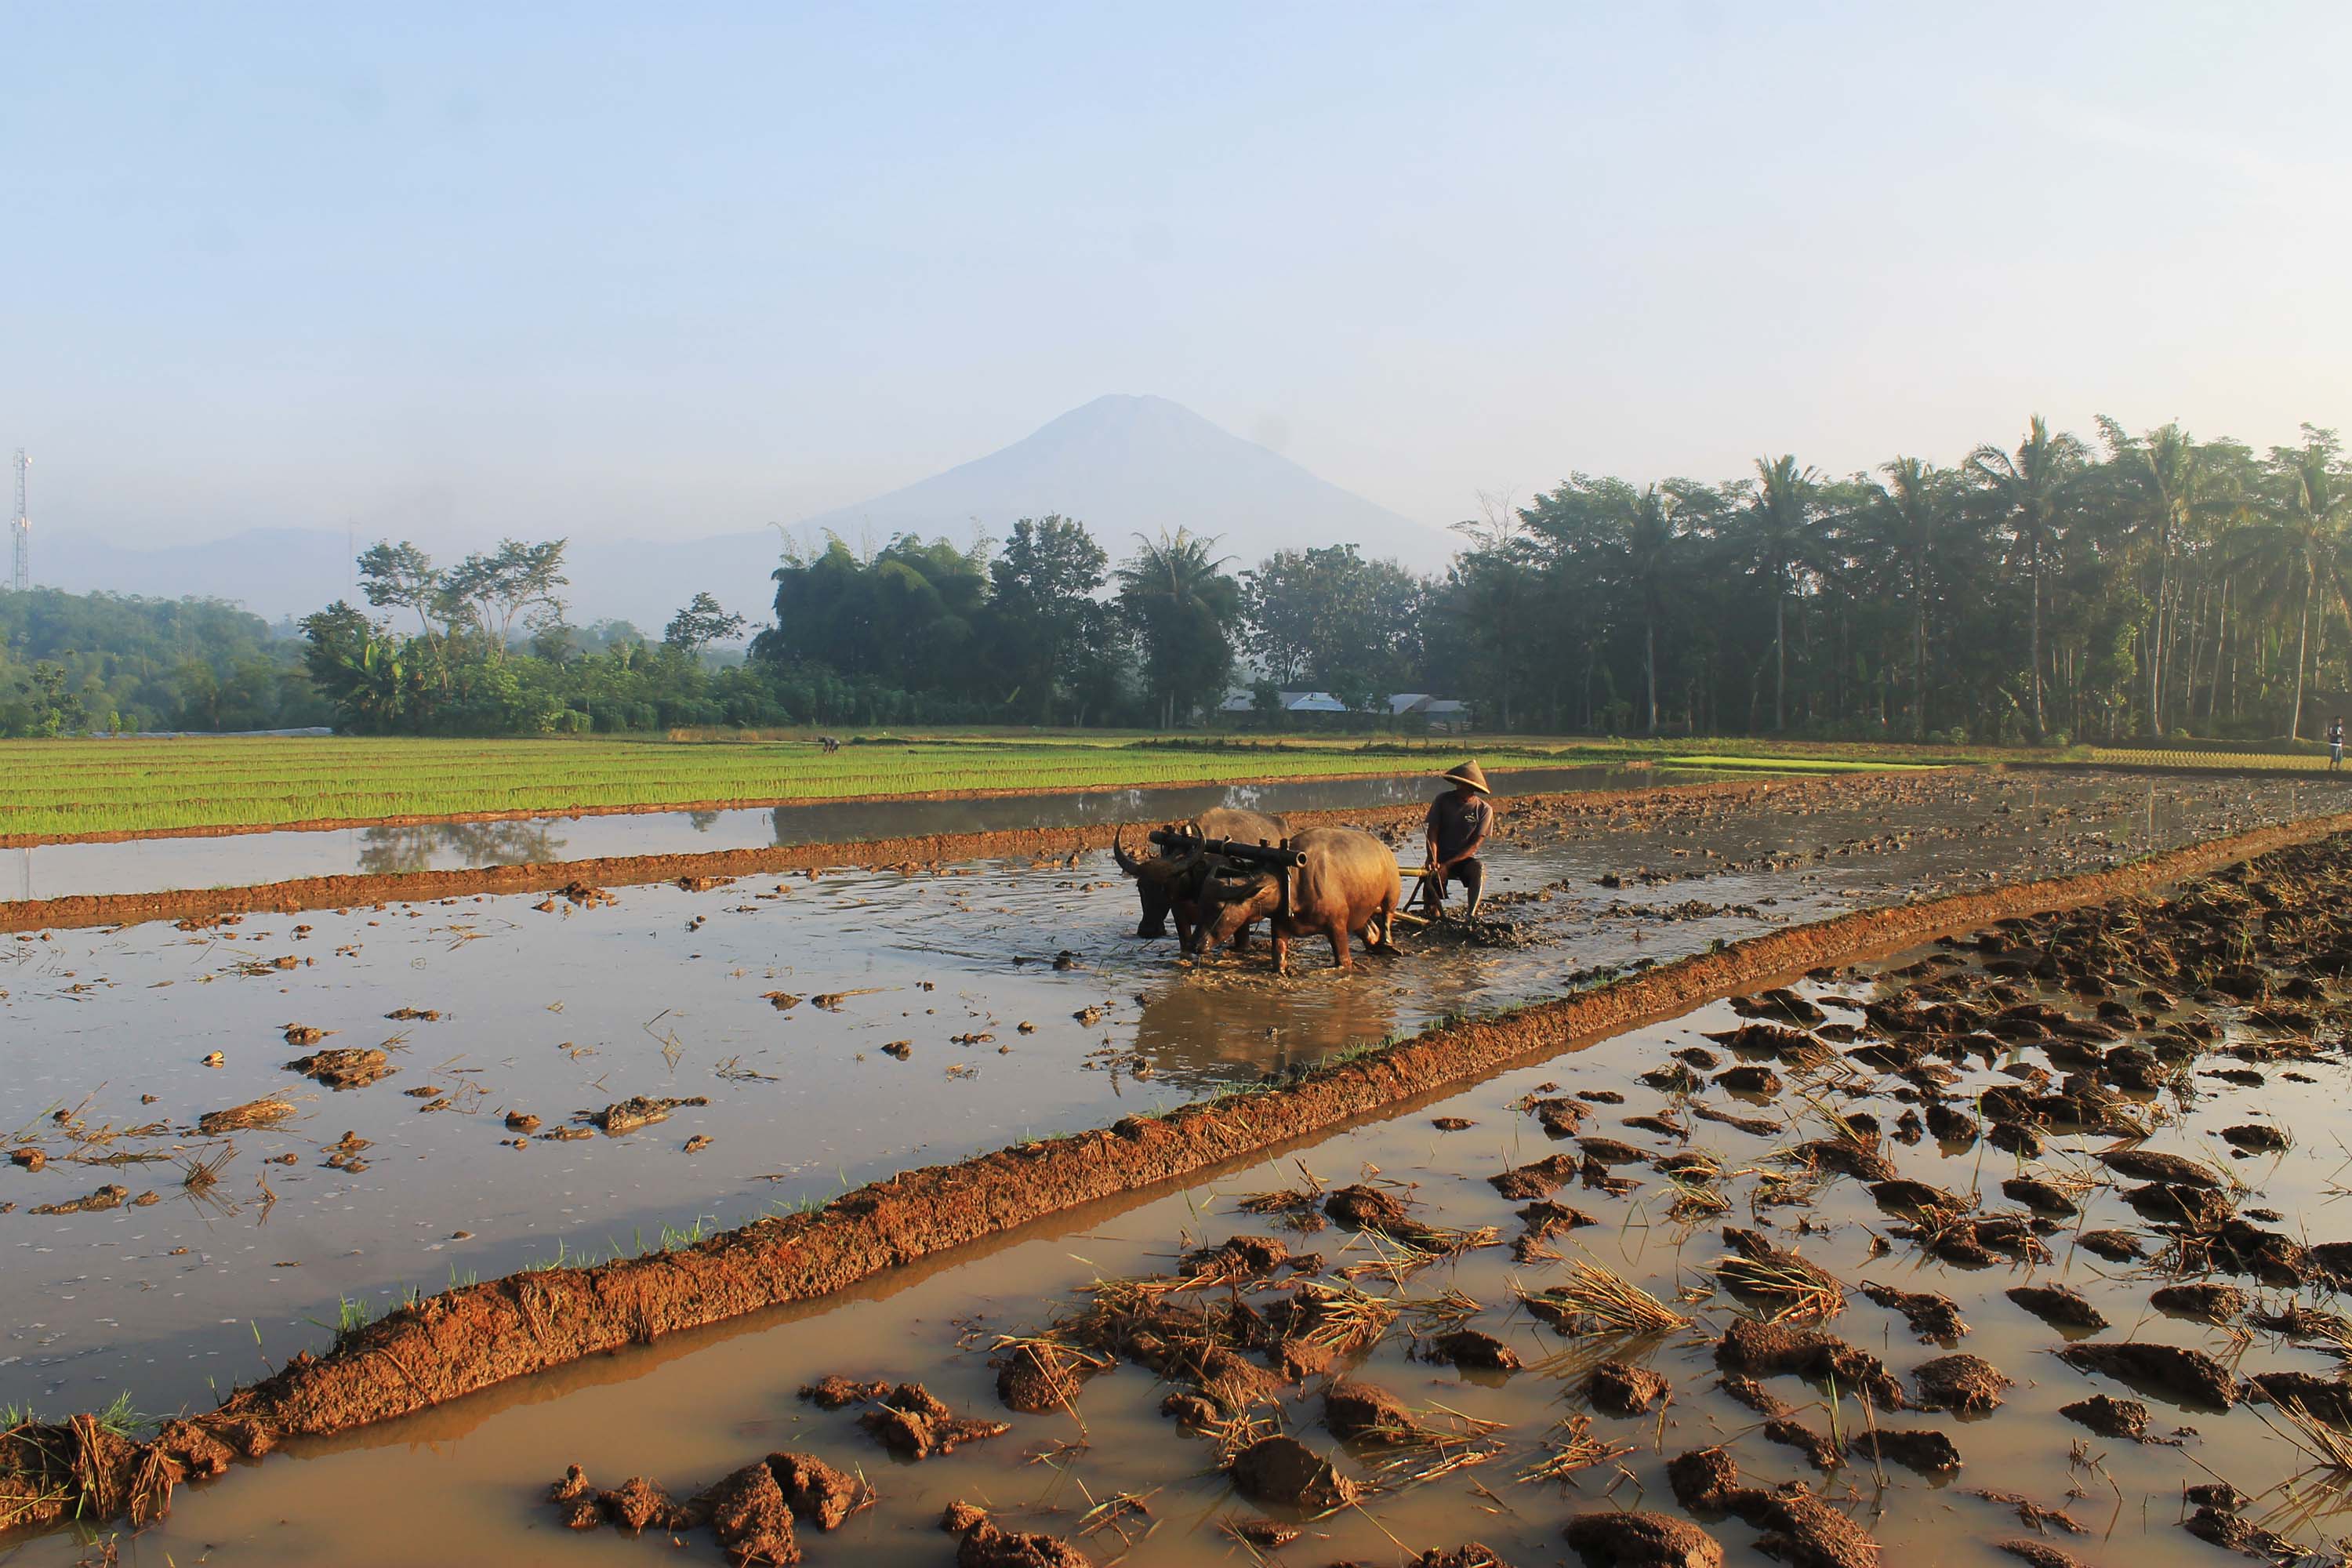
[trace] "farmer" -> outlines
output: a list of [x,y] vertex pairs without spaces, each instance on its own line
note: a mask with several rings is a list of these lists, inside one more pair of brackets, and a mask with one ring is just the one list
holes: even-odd
[[1479,764],[1474,759],[1451,769],[1443,776],[1454,786],[1432,803],[1426,821],[1427,857],[1424,881],[1426,912],[1433,920],[1441,911],[1447,883],[1463,885],[1467,894],[1466,915],[1475,919],[1481,900],[1484,867],[1476,857],[1493,824],[1495,812],[1489,801],[1491,793]]
[[2341,771],[2344,756],[2345,727],[2344,719],[2340,715],[2332,720],[2327,734],[2329,749],[2329,761],[2328,771],[2332,773]]

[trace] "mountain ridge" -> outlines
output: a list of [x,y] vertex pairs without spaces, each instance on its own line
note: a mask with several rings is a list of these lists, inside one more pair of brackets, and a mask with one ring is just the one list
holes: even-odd
[[[1331,483],[1269,448],[1232,434],[1182,405],[1151,395],[1108,394],[1063,413],[1019,440],[891,491],[806,518],[787,531],[809,546],[829,532],[877,544],[906,531],[963,540],[973,527],[1001,540],[1016,519],[1055,513],[1083,521],[1114,559],[1129,553],[1134,536],[1182,527],[1219,537],[1220,550],[1247,566],[1275,551],[1353,542],[1370,557],[1393,557],[1420,571],[1441,568],[1450,552],[1446,536]],[[350,555],[340,530],[255,529],[225,538],[140,551],[86,538],[37,542],[35,582],[46,587],[235,599],[268,619],[303,615],[351,592]],[[711,592],[728,608],[758,623],[770,614],[769,579],[782,544],[773,527],[679,542],[575,539],[569,553],[573,620],[627,619],[652,635],[696,592]]]

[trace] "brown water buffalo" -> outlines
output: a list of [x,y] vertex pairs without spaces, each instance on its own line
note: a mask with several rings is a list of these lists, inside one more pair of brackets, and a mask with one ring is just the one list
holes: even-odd
[[[1138,857],[1123,848],[1123,828],[1114,838],[1114,856],[1121,870],[1136,881],[1142,910],[1136,935],[1149,939],[1165,936],[1168,919],[1173,914],[1181,946],[1190,942],[1202,887],[1224,860],[1202,854],[1151,853]],[[1195,837],[1276,844],[1288,831],[1283,817],[1222,806],[1170,826]]]
[[1276,973],[1286,973],[1287,943],[1294,939],[1320,935],[1329,939],[1338,969],[1352,969],[1349,937],[1361,933],[1369,952],[1391,952],[1391,920],[1401,896],[1401,877],[1394,853],[1383,840],[1358,829],[1307,828],[1290,837],[1289,847],[1306,855],[1305,864],[1291,869],[1231,868],[1213,876],[1201,894],[1199,917],[1190,952],[1204,955],[1261,918],[1270,921]]

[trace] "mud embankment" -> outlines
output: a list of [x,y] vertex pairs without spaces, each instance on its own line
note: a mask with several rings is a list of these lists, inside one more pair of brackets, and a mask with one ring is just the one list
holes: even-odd
[[[556,890],[574,882],[613,886],[641,885],[686,878],[736,877],[838,868],[912,870],[942,862],[990,858],[1066,857],[1110,847],[1116,825],[898,837],[852,842],[773,846],[697,854],[622,857],[391,874],[325,876],[233,888],[176,889],[136,894],[80,895],[0,903],[0,932],[120,925],[260,911],[283,913],[476,895]],[[1666,802],[1717,798],[1735,805],[1793,792],[1818,793],[1872,774],[1824,778],[1727,781],[1633,791],[1585,791],[1518,797],[1541,801],[1547,813],[1635,810]],[[1426,808],[1414,805],[1289,813],[1297,826],[1338,823],[1417,831]]]
[[682,1250],[584,1268],[531,1270],[433,1297],[346,1334],[323,1356],[298,1355],[269,1379],[238,1389],[216,1411],[169,1424],[152,1444],[112,1440],[80,1423],[18,1428],[0,1437],[0,1517],[23,1525],[160,1510],[177,1479],[218,1474],[236,1455],[257,1455],[284,1436],[330,1434],[412,1413],[507,1381],[782,1303],[825,1295],[897,1265],[934,1255],[1087,1202],[1187,1178],[1441,1089],[1766,982],[2017,917],[2127,897],[2280,848],[2352,830],[2352,813],[2256,831],[2161,854],[2123,868],[1853,914],[1757,937],[1506,1016],[1444,1026],[1313,1074],[1294,1086],[1236,1094],[1075,1136],[1021,1144],[951,1165],[912,1170],[854,1191],[813,1214],[765,1219]]

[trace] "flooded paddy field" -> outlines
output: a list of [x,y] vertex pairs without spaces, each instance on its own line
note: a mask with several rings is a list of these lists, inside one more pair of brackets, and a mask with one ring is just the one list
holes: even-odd
[[[831,1196],[896,1170],[1159,1109],[1458,1016],[1548,995],[1599,971],[1678,956],[1764,929],[1982,881],[2078,869],[2299,814],[2323,799],[2305,785],[1935,774],[1843,779],[1756,804],[1671,796],[1641,811],[1552,813],[1540,796],[1517,801],[1492,859],[1498,946],[1413,938],[1405,958],[1336,975],[1315,948],[1286,982],[1244,955],[1183,965],[1170,942],[1134,939],[1135,896],[1105,855],[740,881],[695,892],[669,884],[613,889],[612,900],[509,896],[19,937],[0,942],[0,1128],[42,1168],[0,1167],[0,1400],[47,1408],[101,1406],[127,1389],[151,1409],[180,1408],[411,1294],[547,1261],[640,1251]],[[382,1051],[383,1076],[339,1089],[287,1064],[338,1050]],[[636,1098],[686,1101],[637,1131],[609,1134],[577,1119]],[[286,1108],[277,1119],[205,1135],[201,1118],[261,1100]],[[120,1189],[117,1205],[66,1215],[35,1212]]]
[[[552,1563],[726,1560],[703,1517],[666,1520],[654,1482],[681,1501],[731,1475],[726,1528],[817,1563],[1515,1563],[1601,1562],[1994,1563],[2200,1564],[2226,1554],[2340,1563],[2352,1328],[2336,1293],[2352,1277],[2341,1125],[2352,924],[2341,900],[2352,844],[2339,837],[2147,896],[2016,921],[1686,1012],[1186,1185],[1089,1206],[803,1305],[596,1358],[341,1438],[299,1441],[250,1473],[182,1493],[163,1523],[120,1544],[128,1561]],[[992,1556],[971,1510],[1004,1535],[1043,1531],[1085,1555]],[[18,1561],[64,1565],[93,1549],[69,1533],[28,1542]],[[1637,1531],[1685,1556],[1607,1555]],[[635,1509],[657,1523],[630,1537],[606,1521]]]
[[[1,1166],[0,1401],[50,1412],[103,1407],[120,1393],[143,1411],[191,1408],[411,1295],[536,1264],[655,1249],[918,1164],[1170,1106],[1454,1016],[1553,994],[1596,971],[1679,956],[1779,924],[1985,882],[2109,865],[2155,849],[2340,806],[2342,795],[2305,784],[1943,773],[1848,779],[1747,805],[1674,797],[1623,810],[1518,801],[1494,856],[1497,946],[1421,939],[1401,961],[1276,981],[1250,959],[1179,965],[1169,945],[1133,940],[1133,894],[1102,857],[840,873],[692,890],[668,886],[614,889],[617,902],[504,897],[245,920],[226,926],[56,932],[0,944],[0,1124],[42,1167]],[[288,1061],[338,1048],[383,1049],[389,1076],[341,1091],[287,1070]],[[637,1131],[612,1136],[574,1121],[639,1096],[692,1101]],[[261,1100],[283,1100],[284,1117],[207,1138],[194,1131],[200,1116]],[[119,1206],[36,1215],[115,1189]],[[1641,1066],[1638,1042],[1593,1058]]]
[[[395,874],[625,857],[688,856],[726,850],[932,835],[1012,833],[1175,818],[1223,805],[1273,813],[1396,806],[1426,797],[1433,789],[1426,775],[1418,773],[934,800],[847,801],[756,808],[434,823],[47,845],[0,852],[0,901],[250,885],[320,877]],[[1706,770],[1582,766],[1496,771],[1493,782],[1500,792],[1643,790],[1658,785],[1755,776]]]

